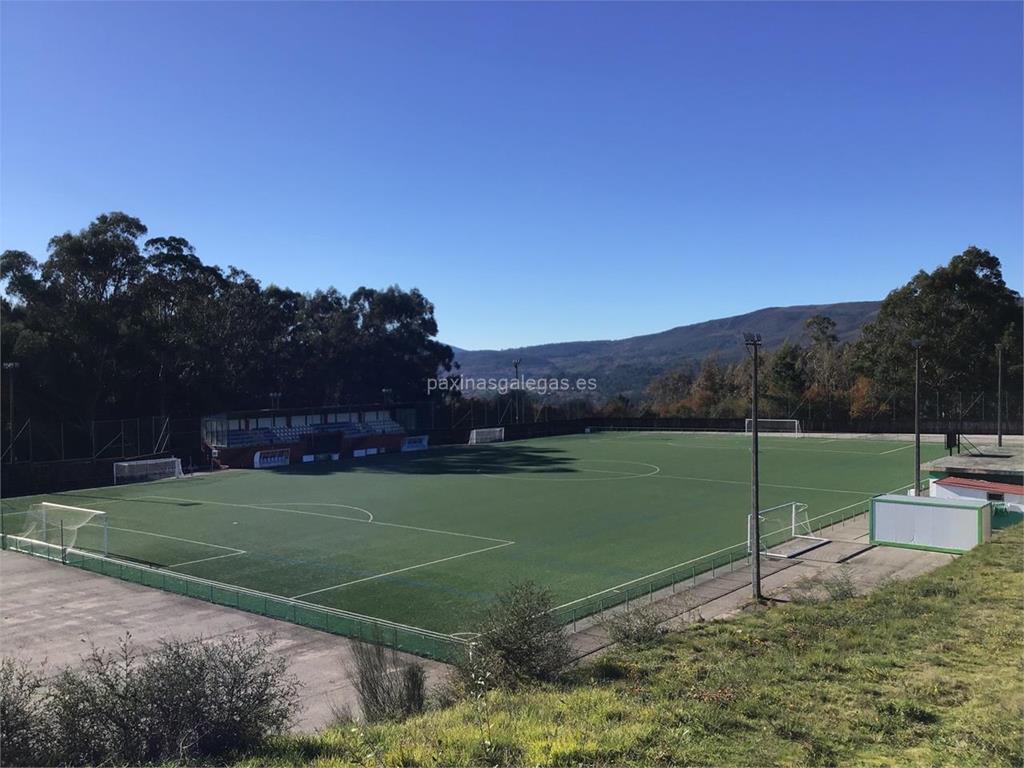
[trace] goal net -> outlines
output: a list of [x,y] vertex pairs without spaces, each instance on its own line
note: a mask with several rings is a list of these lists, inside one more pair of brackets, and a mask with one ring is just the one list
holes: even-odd
[[113,464],[114,484],[145,481],[175,477],[180,479],[183,475],[180,459],[172,457],[170,458],[152,459],[118,462]]
[[291,453],[289,448],[281,448],[277,449],[269,449],[257,451],[254,455],[253,464],[253,468],[267,468],[285,466],[290,465],[290,457]]
[[[800,423],[798,419],[770,419],[758,418],[758,432],[791,434],[797,436],[801,435]],[[747,418],[745,421],[745,430],[747,434],[752,433],[753,429],[753,419]]]
[[[808,505],[797,502],[788,502],[760,511],[759,518],[760,550],[764,555],[772,557],[790,557],[794,552],[779,552],[779,546],[793,541],[814,542],[826,542],[828,539],[815,535],[812,522],[808,515]],[[752,515],[747,514],[748,526],[747,545],[749,554],[754,552]]]
[[468,444],[472,445],[504,441],[504,427],[490,428],[472,429]]
[[48,502],[34,504],[22,513],[7,513],[21,518],[20,523],[15,529],[16,533],[6,536],[10,548],[36,553],[40,550],[35,544],[47,545],[43,548],[86,549],[107,555],[109,547],[109,531],[106,512],[97,510]]

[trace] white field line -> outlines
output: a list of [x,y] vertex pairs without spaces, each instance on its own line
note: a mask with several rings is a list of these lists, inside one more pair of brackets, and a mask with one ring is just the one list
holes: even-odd
[[374,517],[372,513],[365,509],[357,506],[335,503],[301,502],[290,501],[286,503],[296,506],[312,506],[335,507],[339,507],[357,510],[366,514],[368,518],[365,522],[374,522]]
[[[612,463],[634,464],[651,468],[653,471],[645,473],[626,473],[615,470],[605,470],[589,468],[578,468],[572,471],[610,474],[614,477],[598,479],[617,480],[624,480],[645,478],[660,474],[662,468],[657,465],[644,462],[609,460],[584,459],[580,461],[605,461]],[[557,481],[572,481],[576,482],[590,478],[556,477],[533,477],[531,473],[520,475],[498,475],[487,473],[480,473],[486,478],[498,479]]]
[[295,595],[291,599],[298,599],[364,582],[381,578],[408,571],[433,565],[509,546],[515,542],[507,542],[484,548],[443,558],[382,573],[315,590]]
[[[378,521],[374,519],[365,519],[278,507],[234,503],[197,499],[191,499],[163,496],[145,496],[138,499],[155,499],[225,506],[235,508],[282,512],[367,524],[399,528],[423,532],[489,541],[512,545],[512,541],[498,538],[401,524]],[[337,504],[332,506],[338,506],[363,511],[372,518],[372,514],[361,508],[350,505]]]
[[105,526],[94,523],[86,523],[85,526],[102,528],[106,527],[110,530],[126,532],[142,535],[162,538],[214,548],[229,550],[237,554],[244,553],[244,550],[232,547],[179,537],[151,532],[137,530],[112,526]]
[[636,477],[645,477],[660,473],[661,469],[659,466],[642,462],[631,462],[629,463],[644,464],[652,468],[655,471],[645,474],[636,474],[614,470],[605,470],[589,468],[579,468],[579,471],[609,474],[624,476],[624,479]]
[[[850,508],[866,501],[869,501],[875,496],[873,495],[868,498],[831,511],[807,520],[808,524],[827,516]],[[895,489],[885,492],[888,494],[897,493],[913,486],[913,482]]]
[[913,444],[910,444],[893,449],[885,451],[878,455],[885,455],[904,450],[913,447]]
[[[657,576],[669,571],[684,567],[699,560],[712,558],[716,555],[746,544],[746,541],[735,544],[668,567],[633,579],[614,586],[568,602],[551,609],[552,611],[559,610],[604,594],[615,592],[639,581]],[[873,495],[861,500],[809,519],[808,523],[848,509],[870,500]],[[913,484],[908,484],[887,493],[894,493],[909,488]]]
[[243,549],[236,552],[232,552],[220,555],[182,562],[167,566],[166,568],[171,569],[180,567],[214,560],[224,558],[247,554]]
[[[749,451],[749,446],[745,445],[727,446],[705,445],[690,443],[684,444],[684,441],[670,440],[652,438],[646,439],[626,438],[619,439],[630,439],[650,445],[656,445],[660,444],[669,447],[700,451],[709,450],[735,451],[742,450]],[[879,456],[884,454],[880,452],[833,450],[823,452],[810,448],[805,449],[776,446],[767,446],[761,443],[760,451],[767,451],[810,452],[825,455],[834,455]]]
[[[790,490],[801,490],[819,492],[849,494],[862,496],[871,492],[865,491],[809,487],[792,485],[772,484],[762,482],[759,486],[764,487],[778,488]],[[669,479],[739,485],[750,487],[750,481],[744,481],[706,478],[699,477],[677,476],[659,474],[658,477]]]

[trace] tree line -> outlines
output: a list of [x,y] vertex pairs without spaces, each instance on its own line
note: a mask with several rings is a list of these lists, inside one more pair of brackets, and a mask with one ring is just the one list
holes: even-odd
[[[433,304],[418,290],[359,288],[346,296],[333,288],[305,293],[262,283],[244,270],[205,265],[187,239],[177,236],[151,237],[141,220],[120,212],[102,214],[81,231],[52,237],[44,261],[16,249],[0,254],[2,345],[5,383],[2,406],[6,412],[16,386],[15,416],[82,420],[150,415],[181,416],[253,408],[425,400],[425,380],[453,367],[452,348],[439,342]],[[887,296],[876,318],[855,342],[840,342],[830,317],[810,317],[803,336],[762,353],[763,415],[839,426],[852,421],[908,418],[913,411],[914,342],[920,342],[923,414],[939,419],[993,417],[997,350],[1002,348],[1005,391],[1012,419],[1021,416],[1021,296],[1005,284],[998,257],[972,246],[932,272],[921,271]],[[620,397],[563,401],[513,393],[475,408],[471,398],[444,397],[452,426],[521,420],[643,415],[741,418],[749,413],[751,360],[727,363],[713,355],[698,363],[686,362],[653,380],[639,403]]]
[[[875,320],[865,326],[859,340],[840,343],[832,319],[821,315],[808,318],[803,338],[788,341],[761,356],[762,416],[778,418],[796,418],[838,426],[855,421],[908,419],[913,413],[915,344],[919,345],[922,416],[946,421],[994,419],[998,358],[1001,350],[1003,369],[1004,417],[1020,422],[1022,374],[1022,307],[1020,294],[1006,286],[998,257],[972,246],[932,272],[920,271],[906,284],[888,293]],[[666,416],[743,417],[749,414],[751,394],[751,358],[725,365],[713,354],[697,365],[685,364],[651,381],[643,402],[635,405],[621,400],[609,403],[604,410],[610,415],[632,415],[630,411]]]
[[16,381],[16,416],[88,419],[146,414],[189,415],[271,406],[270,393],[279,393],[281,407],[423,398],[423,379],[452,366],[452,349],[438,341],[433,304],[417,290],[359,288],[347,296],[332,288],[305,293],[261,283],[245,270],[204,265],[187,239],[175,235],[147,238],[148,229],[139,219],[118,211],[101,215],[78,233],[67,232],[50,239],[47,257],[41,263],[24,251],[9,250],[0,255],[0,277],[6,284],[0,307],[3,317],[1,342],[8,389]]

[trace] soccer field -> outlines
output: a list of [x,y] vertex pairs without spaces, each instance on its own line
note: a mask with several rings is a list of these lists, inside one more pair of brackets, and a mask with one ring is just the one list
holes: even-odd
[[[560,604],[606,594],[676,565],[745,542],[750,498],[749,436],[643,432],[617,432],[448,448],[270,470],[230,470],[216,474],[2,501],[5,532],[17,535],[30,527],[32,504],[48,501],[106,512],[109,555],[216,582],[449,634],[470,632],[493,595],[514,582],[528,578],[550,589]],[[867,509],[870,496],[907,487],[913,482],[913,445],[906,442],[766,436],[761,440],[761,508],[792,502],[806,503],[808,516],[851,516]],[[100,550],[103,527],[94,520],[77,530],[75,547]],[[923,444],[923,460],[942,455],[941,445]],[[46,538],[56,544],[57,528],[51,515]]]

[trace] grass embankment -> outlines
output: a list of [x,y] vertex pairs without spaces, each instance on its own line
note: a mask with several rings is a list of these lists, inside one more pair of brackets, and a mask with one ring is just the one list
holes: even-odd
[[694,625],[646,651],[618,650],[576,673],[569,683],[513,692],[496,692],[398,724],[342,728],[318,735],[284,738],[253,762],[260,764],[464,765],[469,764],[714,764],[1021,765],[1024,630],[1022,553],[1024,526],[1016,525],[995,535],[993,542],[932,573],[908,582],[893,584],[869,596],[831,602],[782,606],[733,620]]

